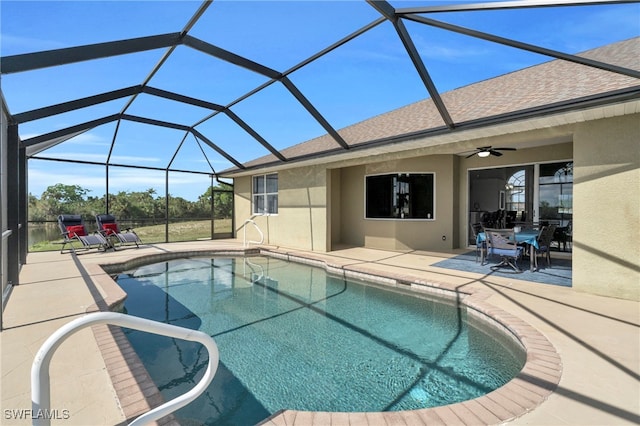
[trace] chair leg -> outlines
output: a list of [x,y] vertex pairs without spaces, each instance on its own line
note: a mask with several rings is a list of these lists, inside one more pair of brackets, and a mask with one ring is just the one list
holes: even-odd
[[522,270],[518,267],[517,263],[517,259],[513,259],[515,260],[513,261],[506,257],[502,257],[502,259],[500,263],[491,267],[490,269],[494,270],[494,271],[499,269],[504,266],[508,266],[512,268],[516,273],[522,273]]
[[517,263],[518,261],[517,257],[512,263],[510,260],[507,260],[507,262],[517,273],[521,273],[522,271],[519,267]]

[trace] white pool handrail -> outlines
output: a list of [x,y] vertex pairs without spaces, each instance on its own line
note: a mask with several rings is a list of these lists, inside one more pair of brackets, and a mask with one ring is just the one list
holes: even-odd
[[191,390],[157,407],[135,419],[129,426],[144,425],[161,418],[188,404],[204,392],[213,379],[219,364],[219,353],[215,341],[208,335],[202,332],[133,316],[112,312],[101,312],[89,314],[68,323],[57,330],[45,341],[36,355],[31,370],[32,413],[41,413],[45,415],[34,415],[32,425],[45,426],[50,425],[50,419],[46,414],[52,412],[50,408],[50,389],[49,366],[54,353],[64,340],[77,331],[87,327],[99,324],[109,324],[190,341],[198,342],[205,346],[209,354],[209,362],[203,377]]
[[[254,220],[250,218],[250,219],[245,220],[244,224],[243,225],[243,231],[244,235],[243,240],[243,247],[247,247],[248,243],[261,244],[264,242],[264,235]],[[249,223],[253,224],[256,229],[260,235],[261,238],[260,241],[251,241],[253,240],[247,241],[246,238],[246,232],[247,224],[250,224]]]

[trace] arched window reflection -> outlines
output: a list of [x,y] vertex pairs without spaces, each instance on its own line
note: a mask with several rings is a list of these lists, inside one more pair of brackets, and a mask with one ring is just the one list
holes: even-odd
[[506,186],[506,194],[507,198],[506,203],[506,211],[521,211],[525,210],[525,199],[526,189],[525,170],[521,169],[512,174],[507,181]]
[[554,175],[554,181],[558,183],[563,182],[573,182],[573,163],[571,162],[562,166],[557,169]]

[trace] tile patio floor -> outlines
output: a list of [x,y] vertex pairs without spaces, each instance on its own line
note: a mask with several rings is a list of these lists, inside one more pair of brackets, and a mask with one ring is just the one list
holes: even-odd
[[[520,395],[512,395],[511,389],[497,393],[489,400],[459,404],[457,409],[442,408],[395,416],[372,416],[361,413],[345,416],[328,413],[305,413],[285,411],[265,422],[270,425],[339,424],[468,424],[504,423],[518,425],[610,425],[637,424],[640,420],[640,303],[580,293],[569,288],[462,272],[430,266],[456,253],[447,254],[415,251],[406,253],[357,248],[347,248],[324,254],[274,249],[279,252],[321,260],[339,268],[381,275],[390,275],[483,295],[483,303],[492,306],[507,320],[520,319],[526,327],[532,326],[536,333],[524,335],[534,352],[534,376],[559,375],[559,385],[550,395],[526,383],[519,384]],[[30,420],[17,418],[30,408],[30,370],[34,355],[47,337],[62,325],[104,305],[103,298],[113,302],[120,296],[105,274],[95,265],[121,262],[133,256],[170,252],[221,249],[241,249],[241,243],[233,240],[165,244],[125,249],[107,253],[89,252],[75,256],[54,252],[29,254],[20,274],[20,285],[14,288],[4,311],[4,330],[0,335],[1,357],[1,385],[0,425],[30,424]],[[131,413],[144,411],[147,406],[141,395],[154,399],[154,386],[147,381],[133,354],[116,344],[121,338],[100,327],[79,332],[64,343],[53,358],[51,370],[52,394],[51,404],[60,419],[51,421],[55,425],[109,425],[124,424],[133,418]],[[545,358],[544,351],[551,347],[559,357],[560,364]],[[128,367],[119,360],[123,356],[133,356]],[[518,417],[507,421],[509,412],[518,412]],[[543,401],[526,408],[540,395]],[[534,337],[539,332],[544,338]]]

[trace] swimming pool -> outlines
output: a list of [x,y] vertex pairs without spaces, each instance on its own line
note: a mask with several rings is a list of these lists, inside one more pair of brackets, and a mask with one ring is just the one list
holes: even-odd
[[[394,411],[431,407],[472,399],[499,387],[515,376],[525,363],[524,350],[512,340],[469,317],[455,302],[423,297],[410,297],[399,292],[330,275],[323,269],[267,257],[243,258],[214,258],[177,259],[143,266],[119,274],[118,283],[128,294],[126,309],[131,314],[205,331],[213,336],[220,348],[221,362],[218,373],[205,395],[176,413],[179,420],[208,424],[255,424],[282,408],[316,411]],[[206,365],[206,352],[196,344],[130,331],[129,339],[164,396],[169,399],[186,391],[198,380]]]

